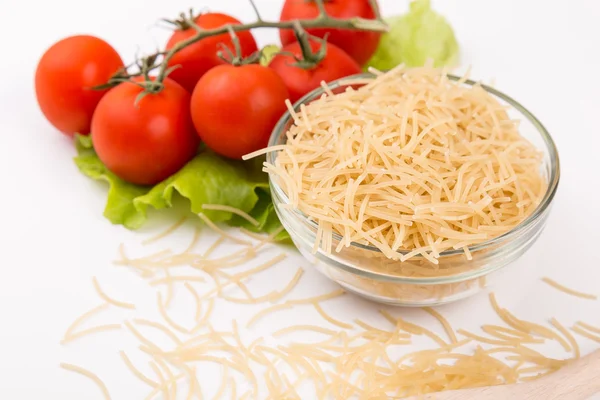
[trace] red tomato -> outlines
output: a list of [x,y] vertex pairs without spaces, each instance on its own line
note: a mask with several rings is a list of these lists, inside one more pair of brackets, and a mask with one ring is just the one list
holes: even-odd
[[[292,65],[295,61],[291,55],[284,53],[291,53],[300,58],[302,54],[299,42],[295,42],[284,47],[281,54],[276,55],[270,62],[269,67],[276,71],[278,75],[282,78],[290,93],[290,100],[294,103],[306,94],[320,86],[321,81],[328,82],[351,75],[357,74],[361,72],[360,66],[347,54],[337,46],[327,43],[327,53],[324,59],[317,65],[311,69],[305,69]],[[311,47],[314,53],[321,48],[321,43],[315,41],[311,41]]]
[[99,157],[109,170],[127,182],[143,185],[150,185],[158,183],[176,172],[182,167],[195,155],[199,141],[194,129],[190,113],[190,94],[181,86],[168,78],[164,82],[164,88],[157,94],[147,94],[136,104],[136,98],[144,89],[133,83],[126,82],[110,90],[99,103],[92,121],[92,139],[94,147]]
[[65,134],[71,136],[75,133],[88,134],[94,110],[106,91],[97,91],[90,88],[103,84],[124,65],[120,56],[108,43],[96,37],[81,35],[66,38],[56,43],[47,50],[41,58],[36,69],[35,80],[36,97],[40,108],[47,120],[56,128]]
[[275,125],[286,110],[285,101],[288,97],[288,90],[279,76],[271,69],[258,65],[233,66],[226,64],[214,68],[202,77],[193,92],[191,105],[193,122],[198,133],[207,146],[217,153],[233,159],[239,159],[244,155],[267,146],[268,140]]
[[[181,50],[169,62],[169,67],[178,65],[182,66],[172,72],[169,77],[178,82],[191,93],[199,79],[212,68],[225,62],[216,55],[222,48],[221,44],[225,44],[233,52],[234,47],[229,33],[205,38]],[[196,18],[195,23],[205,29],[213,29],[228,24],[240,24],[239,20],[227,15],[219,13],[205,13]],[[239,39],[243,57],[247,57],[258,50],[254,37],[249,31],[236,32]],[[167,50],[171,49],[174,45],[195,35],[196,31],[191,28],[175,31],[167,44]]]
[[[369,60],[374,53],[380,40],[380,33],[366,31],[331,29],[308,29],[307,33],[324,39],[326,33],[329,33],[328,42],[333,43],[345,51],[362,66]],[[368,0],[327,0],[324,7],[330,16],[341,18],[361,17],[367,19],[375,19],[375,13]],[[299,0],[285,0],[280,19],[284,21],[299,19],[308,19],[315,18],[318,14],[318,9],[315,1]],[[296,40],[293,30],[280,30],[280,36],[283,46]]]

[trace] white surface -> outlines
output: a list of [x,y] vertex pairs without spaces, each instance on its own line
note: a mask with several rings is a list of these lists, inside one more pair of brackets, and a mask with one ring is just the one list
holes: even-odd
[[[61,361],[78,363],[99,373],[106,380],[115,400],[143,398],[145,392],[119,362],[117,350],[134,344],[126,333],[111,333],[62,348],[58,343],[65,329],[77,315],[99,303],[91,287],[91,276],[98,276],[108,292],[126,300],[139,301],[144,298],[148,308],[155,306],[146,286],[130,273],[111,267],[120,242],[137,243],[143,235],[110,225],[102,216],[106,188],[80,176],[70,158],[75,154],[71,144],[44,120],[36,105],[32,85],[35,65],[42,52],[57,39],[76,33],[93,33],[110,41],[128,61],[140,49],[148,51],[163,44],[168,33],[154,24],[159,18],[174,16],[194,3],[189,1],[105,0],[99,2],[58,0],[49,2],[1,1],[0,8],[0,33],[3,55],[0,65],[0,151],[2,227],[0,297],[0,393],[6,399],[101,399],[89,382],[56,368]],[[600,294],[600,230],[600,179],[600,135],[598,124],[600,83],[598,45],[600,34],[600,3],[593,1],[521,1],[437,0],[433,5],[450,19],[461,44],[463,65],[472,64],[474,78],[488,80],[495,77],[497,87],[525,105],[546,125],[558,144],[563,168],[559,192],[545,233],[496,290],[501,302],[522,317],[542,321],[554,315],[568,326],[580,318],[600,326],[600,303],[561,295],[538,280],[547,275],[580,290]],[[484,322],[496,321],[484,293],[474,298],[441,309],[455,326],[474,329]],[[377,306],[349,296],[330,303],[347,321],[359,315],[378,323],[373,314]],[[250,6],[241,0],[206,0],[194,5],[229,12],[246,21],[252,18]],[[309,270],[297,296],[329,290],[335,286]],[[215,325],[227,327],[236,313],[242,319],[249,317],[247,307],[218,310]],[[280,268],[276,276],[254,283],[258,293],[265,293],[275,278],[285,282],[294,272]],[[265,18],[276,18],[282,1],[256,0]],[[407,1],[382,0],[382,11],[388,16],[405,9]],[[415,322],[433,324],[420,310],[396,310]],[[252,336],[272,330],[284,323],[281,318],[270,318]],[[277,40],[276,31],[256,32],[261,45]],[[599,345],[580,338],[583,351],[587,353]],[[291,268],[306,264],[296,255],[286,264]],[[295,320],[309,318],[305,310],[286,316]],[[558,349],[548,348],[549,355],[565,357]],[[216,379],[206,379],[207,386]],[[113,313],[112,318],[126,316]]]

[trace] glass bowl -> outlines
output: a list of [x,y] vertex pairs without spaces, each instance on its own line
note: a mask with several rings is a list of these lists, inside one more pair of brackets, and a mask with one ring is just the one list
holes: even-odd
[[[519,258],[534,244],[545,226],[558,185],[560,176],[559,159],[555,143],[547,131],[537,118],[515,100],[491,87],[480,85],[502,104],[509,106],[508,114],[511,118],[520,120],[520,133],[543,152],[541,171],[548,183],[547,190],[541,202],[531,215],[507,233],[469,248],[473,259],[467,260],[463,250],[450,250],[440,253],[439,264],[435,266],[419,255],[404,262],[389,259],[375,247],[354,243],[338,252],[327,254],[320,249],[313,254],[313,246],[316,239],[317,224],[300,211],[282,205],[289,204],[289,199],[278,183],[277,178],[270,173],[271,191],[277,214],[298,249],[319,271],[351,292],[377,302],[402,306],[428,306],[444,304],[468,297],[482,290],[491,280],[491,275]],[[269,146],[285,144],[286,133],[293,122],[290,112],[286,112],[275,127],[270,139]],[[371,74],[367,73],[341,79],[328,84],[334,93],[345,91],[351,79],[372,78]],[[320,88],[308,94],[293,106],[298,111],[301,106],[321,97],[325,92]],[[278,152],[267,153],[267,162],[274,164]],[[342,237],[334,234],[332,247],[334,250]],[[464,84],[469,86],[476,85],[473,80],[466,80]],[[453,80],[460,80],[455,76],[448,76]],[[353,87],[361,86],[353,83]]]

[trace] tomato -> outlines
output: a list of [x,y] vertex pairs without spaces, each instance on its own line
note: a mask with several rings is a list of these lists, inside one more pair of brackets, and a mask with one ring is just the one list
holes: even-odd
[[[357,74],[361,72],[360,66],[347,54],[337,46],[327,43],[326,48],[327,52],[325,57],[321,62],[311,69],[305,69],[293,65],[295,60],[291,53],[300,58],[302,54],[299,42],[295,42],[284,47],[281,52],[272,59],[269,65],[282,78],[288,89],[290,94],[290,100],[294,103],[306,94],[320,86],[321,81],[330,82],[334,80],[348,76]],[[311,47],[313,52],[317,52],[321,47],[321,43],[311,40]]]
[[[345,51],[362,66],[371,58],[377,48],[380,38],[380,33],[367,31],[332,29],[307,29],[308,34],[322,38],[329,32],[328,42],[333,43]],[[369,0],[327,0],[325,4],[325,8],[330,17],[343,18],[361,17],[367,19],[375,19],[375,14]],[[281,13],[280,21],[285,21],[297,19],[308,19],[315,18],[318,14],[318,9],[314,0],[286,0]],[[280,30],[281,44],[286,45],[296,40],[293,30]]]
[[[178,82],[191,93],[199,79],[210,69],[225,62],[216,55],[223,49],[221,44],[225,44],[233,52],[234,47],[229,33],[205,38],[183,49],[174,55],[168,64],[170,66],[181,66],[168,76]],[[219,13],[207,13],[199,15],[194,22],[204,29],[213,29],[228,24],[240,24],[239,20],[227,15]],[[246,57],[259,50],[254,38],[249,31],[236,32],[239,39],[242,56]],[[193,28],[175,31],[166,45],[168,51],[179,42],[188,39],[197,33]]]
[[[165,179],[179,170],[195,155],[199,141],[194,129],[190,113],[190,94],[179,84],[167,78],[164,82],[164,87],[159,93],[147,94],[136,103],[138,96],[144,89],[132,82],[125,82],[110,90],[99,103],[92,121],[92,139],[94,147],[100,159],[109,170],[127,182],[143,185],[153,185]],[[135,78],[140,83],[142,78]]]
[[57,129],[65,134],[71,136],[75,133],[88,134],[94,110],[106,91],[99,91],[90,89],[103,84],[124,65],[120,56],[108,43],[96,37],[84,35],[79,35],[66,38],[52,45],[43,55],[38,64],[35,75],[35,88],[37,100],[42,112],[48,121]]
[[220,155],[234,159],[239,159],[244,155],[267,146],[268,140],[275,125],[286,110],[285,101],[288,97],[288,90],[279,76],[271,69],[258,65],[235,66],[227,64],[213,68],[200,79],[192,95],[191,107],[194,124],[198,133],[207,146]]

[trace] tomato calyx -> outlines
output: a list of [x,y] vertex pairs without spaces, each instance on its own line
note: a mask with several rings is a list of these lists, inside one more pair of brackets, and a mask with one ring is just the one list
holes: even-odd
[[233,52],[225,43],[220,43],[221,50],[217,52],[217,56],[225,62],[234,66],[240,66],[252,64],[259,64],[262,56],[262,51],[258,51],[247,57],[243,57],[240,40],[232,26],[229,24],[228,29],[234,48]]
[[175,27],[176,30],[184,31],[193,27],[193,24],[189,21],[195,21],[202,13],[195,14],[191,7],[186,15],[186,13],[180,13],[178,17],[172,20],[164,18],[162,21],[170,25]]
[[[310,35],[306,32],[298,22],[294,26],[294,32],[301,50],[301,56],[299,57],[295,54],[287,54],[294,58],[296,62],[291,64],[292,66],[307,70],[313,69],[321,63],[325,58],[327,54],[327,42],[328,34],[325,34],[323,38]],[[311,40],[320,43],[319,50],[313,51],[311,44]],[[280,53],[285,55],[285,52]]]

